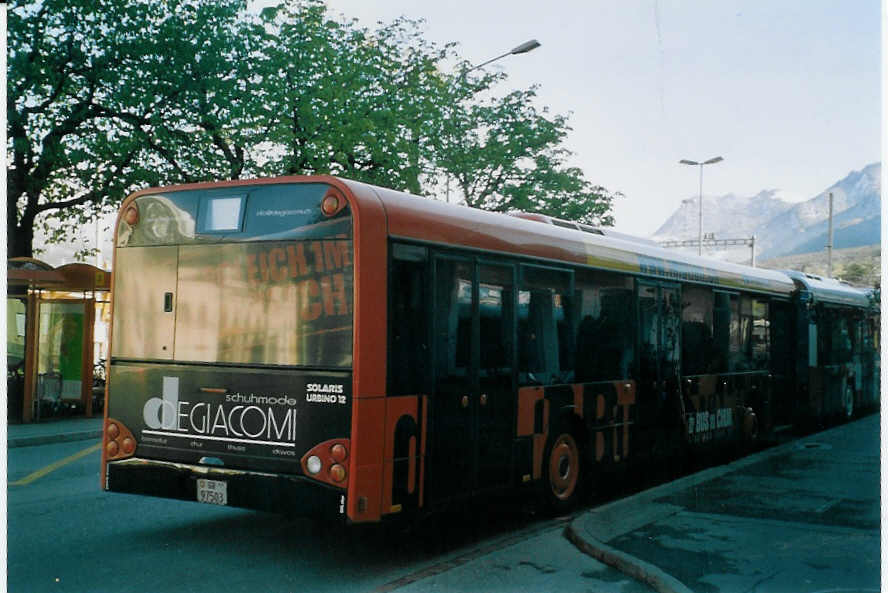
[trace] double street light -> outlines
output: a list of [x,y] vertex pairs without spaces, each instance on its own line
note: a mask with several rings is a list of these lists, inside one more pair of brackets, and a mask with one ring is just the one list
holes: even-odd
[[702,190],[703,168],[704,165],[714,164],[725,160],[720,156],[718,156],[702,162],[685,159],[679,160],[679,164],[700,166],[700,184],[699,207],[698,230],[698,255],[702,255],[703,236],[702,225],[703,194]]

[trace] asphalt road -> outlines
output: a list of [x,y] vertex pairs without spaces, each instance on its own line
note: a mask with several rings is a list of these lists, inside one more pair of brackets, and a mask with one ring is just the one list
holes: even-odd
[[510,591],[569,590],[634,593],[650,590],[581,553],[562,536],[565,520],[540,519],[522,502],[499,504],[496,511],[478,508],[436,519],[418,533],[340,528],[304,520],[237,509],[105,492],[99,489],[100,452],[94,440],[9,449],[8,454],[8,591],[15,593],[116,591],[202,592],[355,591],[379,593],[399,589],[422,591],[427,587],[471,591],[479,589]]
[[[99,487],[98,441],[81,441],[8,449],[7,546],[8,591],[14,592],[302,592],[310,592],[541,591],[612,593],[649,593],[648,587],[578,551],[562,534],[569,520],[585,521],[613,506],[616,516],[609,529],[622,528],[601,541],[657,565],[697,591],[774,590],[871,591],[878,575],[878,415],[787,446],[792,450],[748,458],[719,478],[703,478],[708,471],[652,489],[645,489],[673,474],[666,467],[638,473],[647,483],[613,484],[570,518],[541,518],[525,500],[474,502],[456,512],[435,517],[413,531],[351,528],[231,508],[104,492]],[[840,590],[820,583],[842,583]]]

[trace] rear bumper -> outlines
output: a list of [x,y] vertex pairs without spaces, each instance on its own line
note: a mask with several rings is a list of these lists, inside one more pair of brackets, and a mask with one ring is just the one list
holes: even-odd
[[146,495],[197,502],[197,479],[202,478],[226,481],[228,505],[280,514],[345,519],[345,491],[334,488],[302,476],[253,472],[138,458],[108,462],[104,489],[116,492]]

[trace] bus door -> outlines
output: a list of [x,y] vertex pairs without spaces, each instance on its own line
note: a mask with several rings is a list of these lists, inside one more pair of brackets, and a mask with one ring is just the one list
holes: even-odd
[[668,439],[673,436],[681,421],[683,411],[680,393],[680,364],[681,306],[679,285],[660,282],[638,281],[637,292],[638,296],[639,360],[639,395],[638,418],[641,438],[647,440],[649,448],[661,445],[664,436]]
[[486,264],[468,259],[438,257],[435,261],[434,288],[434,330],[435,388],[432,400],[432,446],[429,472],[430,492],[433,499],[441,500],[508,483],[513,421],[513,362],[514,270],[512,266]]

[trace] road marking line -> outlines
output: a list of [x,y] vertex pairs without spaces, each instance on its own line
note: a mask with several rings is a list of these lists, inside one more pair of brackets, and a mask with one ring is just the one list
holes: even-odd
[[101,442],[81,451],[44,467],[34,472],[19,480],[9,483],[10,486],[25,486],[48,474],[101,448]]

